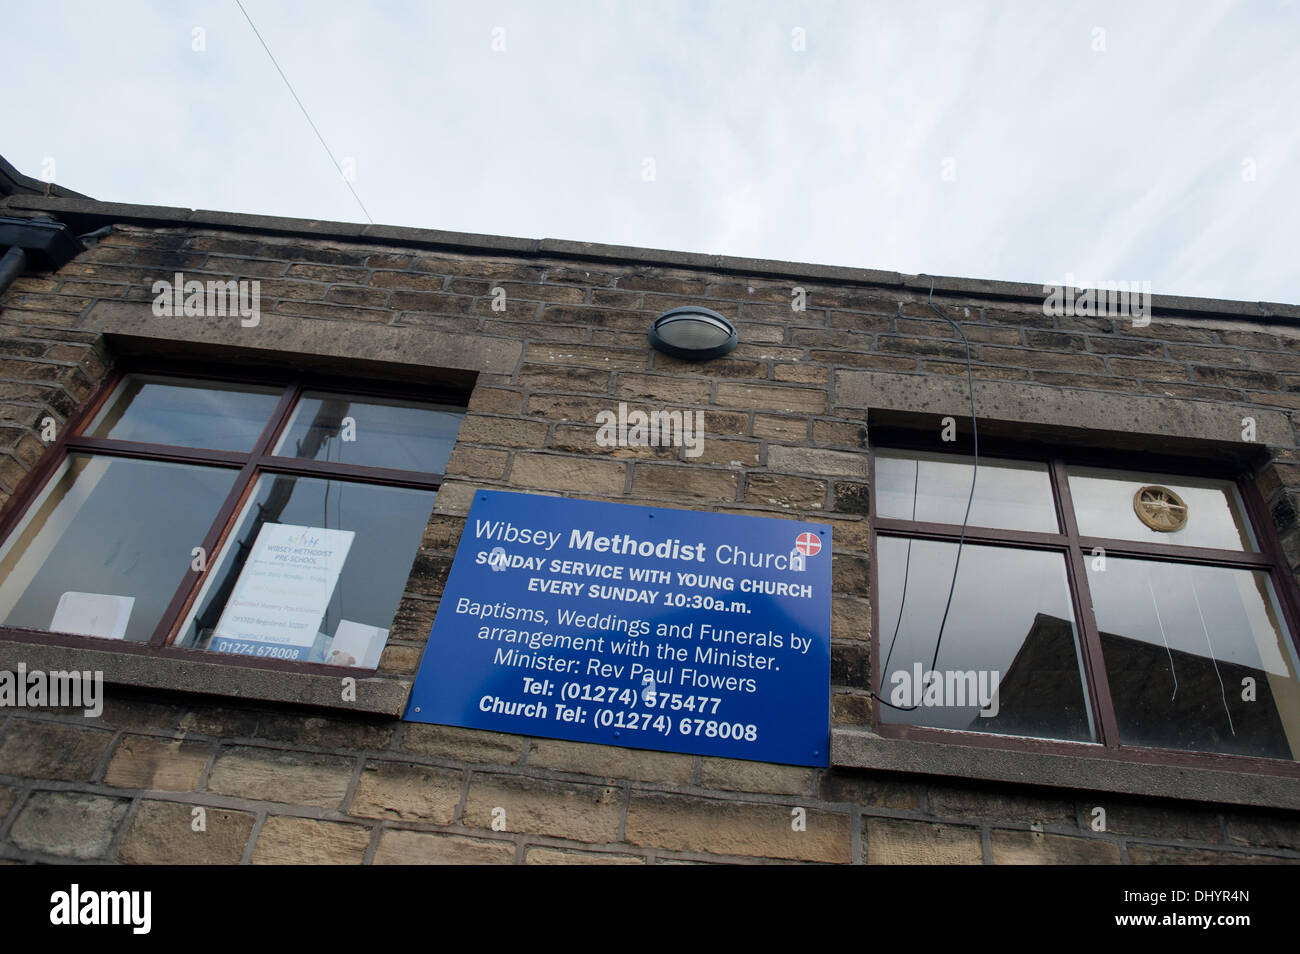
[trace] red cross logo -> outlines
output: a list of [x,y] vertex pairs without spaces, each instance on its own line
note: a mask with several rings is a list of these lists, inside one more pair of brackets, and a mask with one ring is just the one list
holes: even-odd
[[795,547],[798,551],[806,556],[813,556],[820,552],[822,546],[821,542],[816,535],[810,532],[804,532],[797,537]]

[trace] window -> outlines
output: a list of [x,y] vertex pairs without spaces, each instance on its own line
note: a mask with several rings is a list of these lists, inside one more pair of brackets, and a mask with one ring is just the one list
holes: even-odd
[[1257,518],[1252,526],[1253,487],[1226,478],[1102,469],[1057,459],[1016,460],[981,457],[964,540],[962,530],[972,479],[971,457],[881,448],[873,454],[875,612],[876,714],[882,735],[1078,752],[1078,744],[1100,747],[1109,758],[1186,763],[1194,754],[1294,761],[1300,758],[1300,687],[1289,582],[1284,560]]
[[14,500],[0,529],[0,625],[7,637],[51,633],[53,639],[103,647],[111,639],[124,651],[185,655],[201,650],[264,665],[377,667],[460,424],[462,410],[449,395],[413,401],[408,394],[369,394],[354,383],[290,381],[246,382],[135,371],[111,380],[42,464],[38,488],[27,500]]

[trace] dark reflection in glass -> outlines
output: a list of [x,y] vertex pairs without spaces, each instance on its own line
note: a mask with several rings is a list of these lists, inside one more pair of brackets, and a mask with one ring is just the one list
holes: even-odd
[[240,452],[251,451],[278,402],[282,389],[270,387],[147,376],[127,376],[85,432],[88,436],[138,442]]
[[881,705],[884,722],[1066,740],[1093,740],[1091,715],[1086,704],[1078,641],[1062,553],[967,544],[962,550],[960,568],[935,670],[941,677],[925,691],[959,547],[952,543],[881,536],[878,541],[881,659],[883,674],[877,694],[894,705],[919,706],[910,712]]
[[[936,454],[884,451],[877,453],[875,460],[876,502],[878,515],[891,518],[961,525],[971,493],[972,459]],[[1012,462],[981,458],[969,520],[969,526],[1036,531],[1054,533],[1058,528],[1048,470],[1045,464]]]
[[1123,744],[1291,759],[1300,751],[1300,703],[1295,658],[1266,573],[1250,570],[1112,558],[1090,561],[1089,578],[1109,684]]
[[[341,481],[263,474],[232,535],[212,569],[177,641],[182,645],[215,651],[374,668],[384,645],[434,503],[434,492]],[[337,548],[342,571],[314,575],[325,580],[317,590],[294,574],[269,573],[260,561],[266,554],[266,541],[305,535],[321,541],[319,548]],[[255,590],[264,605],[246,631],[225,610],[234,593],[244,597]]]
[[278,456],[295,457],[354,465],[389,468],[427,473],[444,473],[460,424],[462,412],[452,408],[407,401],[355,397],[308,391],[304,393],[285,432],[273,453]]
[[6,544],[0,562],[0,619],[6,625],[148,642],[191,562],[193,548],[200,546],[235,479],[236,470],[199,466],[72,454]]

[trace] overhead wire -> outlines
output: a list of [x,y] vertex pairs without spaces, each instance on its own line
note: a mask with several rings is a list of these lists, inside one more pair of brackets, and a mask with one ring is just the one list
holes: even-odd
[[333,164],[364,214],[368,223],[375,224],[357,192],[344,172],[295,90],[240,0],[235,0],[236,3],[294,99]]
[[[934,279],[931,278],[928,302],[929,308],[940,318],[948,322],[962,341],[965,348],[973,446],[973,461],[971,483],[964,515],[947,599],[938,632],[929,671],[934,671],[939,654],[951,608],[978,475],[979,457],[978,429],[976,416],[971,349],[968,341],[957,322],[941,312],[933,303]],[[908,707],[896,705],[885,700],[877,692],[871,692],[872,697],[886,706],[901,711],[913,711],[920,707],[920,703]],[[904,582],[904,598],[907,584],[906,574],[910,566],[910,544],[909,540],[909,555]],[[900,599],[898,625],[901,625],[903,606]],[[916,489],[914,485],[914,501],[913,518],[915,518]],[[886,660],[886,667],[894,649],[891,641],[890,653]],[[897,624],[893,640],[897,639]],[[883,670],[880,674],[883,689]],[[919,461],[917,475],[919,480]]]

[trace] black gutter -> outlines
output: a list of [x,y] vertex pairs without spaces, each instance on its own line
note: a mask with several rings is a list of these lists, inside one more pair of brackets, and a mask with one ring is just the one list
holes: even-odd
[[9,247],[0,260],[0,296],[30,266],[41,269],[57,270],[86,248],[65,224],[47,219],[32,219],[0,217],[0,248]]

